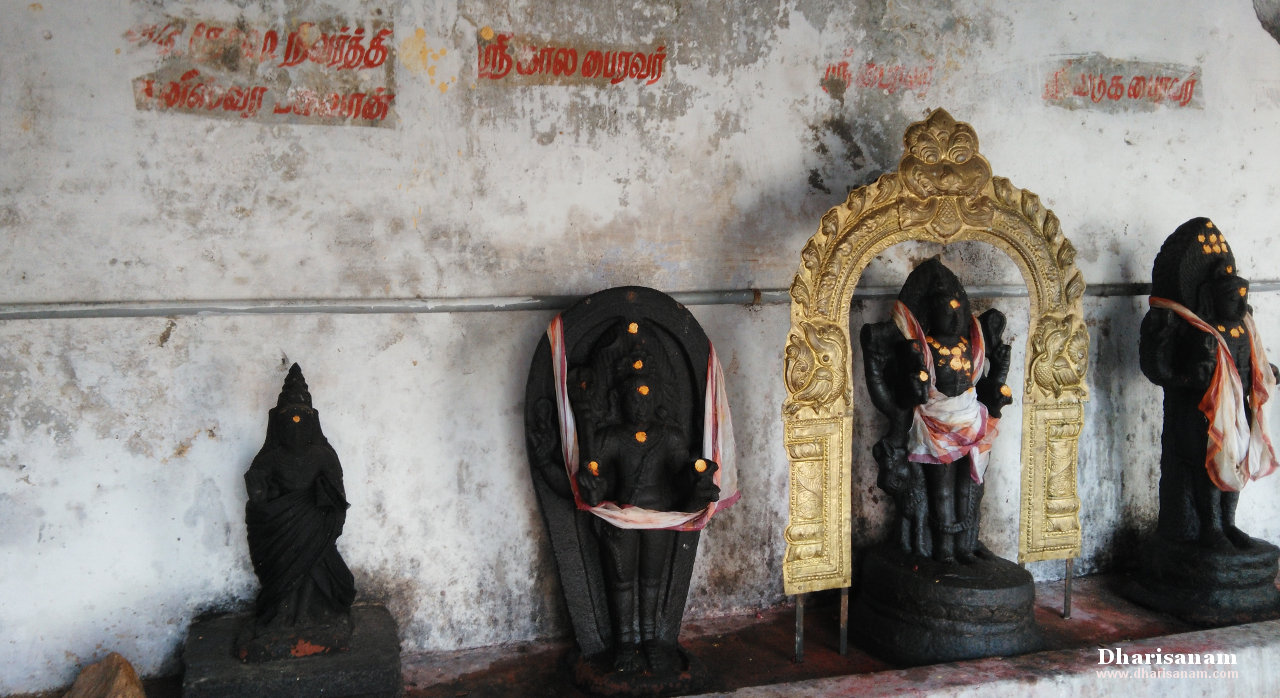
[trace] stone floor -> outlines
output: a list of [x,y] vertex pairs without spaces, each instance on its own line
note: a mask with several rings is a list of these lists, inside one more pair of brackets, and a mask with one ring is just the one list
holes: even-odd
[[[1063,582],[1037,584],[1037,619],[1047,639],[1048,650],[1028,655],[901,669],[859,651],[853,641],[846,657],[838,653],[838,597],[831,592],[807,596],[804,662],[794,663],[794,606],[784,606],[749,616],[686,622],[681,639],[685,648],[706,664],[713,679],[705,690],[712,694],[762,698],[837,695],[1027,696],[1118,696],[1149,695],[1158,687],[1161,698],[1184,696],[1280,695],[1280,671],[1271,664],[1280,649],[1280,620],[1201,631],[1170,617],[1135,606],[1114,593],[1115,580],[1105,575],[1074,580],[1071,619],[1061,618]],[[406,698],[479,698],[515,696],[582,696],[558,670],[571,642],[565,640],[403,656]],[[1129,652],[1228,652],[1238,656],[1235,678],[1154,676],[1137,673],[1127,678],[1103,674],[1112,668],[1098,665],[1099,650],[1118,646]],[[146,681],[148,698],[175,698],[181,694],[181,679],[170,677]],[[61,696],[60,692],[49,692],[38,698]]]
[[[864,695],[872,686],[825,686],[819,680],[876,675],[876,683],[899,670],[851,646],[847,657],[838,653],[838,604],[834,595],[811,595],[806,605],[805,654],[803,663],[794,663],[794,606],[781,607],[757,615],[686,623],[682,633],[681,643],[708,666],[714,679],[706,691],[728,693],[739,691],[748,695],[825,695],[831,692]],[[567,641],[408,656],[402,661],[408,698],[483,698],[514,695],[535,696],[581,696],[559,671],[559,663],[569,646]],[[1076,578],[1073,587],[1072,619],[1061,618],[1063,582],[1037,584],[1037,620],[1046,635],[1048,650],[1028,657],[1126,642],[1187,632],[1192,627],[1169,617],[1140,608],[1114,594],[1110,577]],[[918,693],[948,685],[947,674],[967,662],[908,670],[907,685],[889,693]],[[1067,670],[1063,668],[1041,662],[1019,665],[1032,676]],[[975,679],[970,670],[956,669],[954,675],[971,684]],[[920,683],[923,676],[933,677],[932,682]]]

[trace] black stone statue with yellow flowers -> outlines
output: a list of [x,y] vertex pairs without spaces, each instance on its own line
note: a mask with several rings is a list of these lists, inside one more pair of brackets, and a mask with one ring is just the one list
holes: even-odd
[[608,289],[585,298],[554,319],[533,357],[526,394],[526,437],[535,490],[549,532],[578,648],[567,661],[567,672],[579,687],[601,695],[642,695],[683,693],[696,690],[703,680],[701,665],[676,644],[700,533],[713,514],[737,500],[731,425],[720,367],[711,344],[689,311],[665,294],[641,286]]
[[896,499],[899,517],[897,539],[903,551],[945,562],[971,563],[990,554],[977,537],[983,477],[1002,408],[1012,402],[1011,391],[1005,383],[1011,360],[1010,347],[1002,340],[1005,316],[993,307],[977,318],[971,314],[968,296],[956,275],[935,256],[916,267],[903,285],[890,321],[863,325],[861,336],[868,390],[874,404],[889,420],[889,429],[872,450],[880,469],[878,485]]
[[865,324],[860,332],[868,393],[874,405],[888,418],[889,427],[871,451],[879,467],[878,485],[895,499],[897,514],[895,535],[887,543],[868,550],[862,559],[859,587],[852,610],[855,639],[872,651],[898,664],[920,664],[1028,652],[1042,644],[1034,618],[1034,586],[1031,576],[1017,565],[994,555],[979,540],[980,503],[983,495],[983,478],[1002,408],[1012,402],[1012,392],[1005,383],[1011,360],[1011,350],[1002,338],[1005,316],[993,308],[976,318],[971,312],[968,296],[957,276],[936,257],[919,264],[906,278],[889,321]]
[[1236,526],[1236,508],[1244,485],[1274,471],[1277,463],[1269,432],[1267,415],[1276,384],[1276,368],[1268,362],[1248,302],[1249,282],[1240,276],[1235,257],[1222,231],[1208,218],[1195,218],[1178,227],[1165,241],[1153,264],[1151,306],[1141,325],[1139,352],[1142,372],[1164,391],[1164,416],[1157,530],[1140,546],[1139,565],[1126,588],[1127,595],[1140,603],[1173,613],[1191,622],[1208,625],[1255,620],[1280,614],[1280,597],[1274,585],[1280,551],[1270,543],[1251,537]]

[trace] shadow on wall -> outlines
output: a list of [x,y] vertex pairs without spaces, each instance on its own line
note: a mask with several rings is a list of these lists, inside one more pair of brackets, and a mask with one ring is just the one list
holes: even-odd
[[1280,0],[1254,0],[1254,7],[1257,15],[1264,29],[1280,43]]

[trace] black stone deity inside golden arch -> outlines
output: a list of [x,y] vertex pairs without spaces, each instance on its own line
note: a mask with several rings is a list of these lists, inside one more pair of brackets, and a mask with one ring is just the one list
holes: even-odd
[[968,297],[958,278],[935,257],[916,267],[904,283],[890,321],[864,325],[861,334],[868,391],[876,407],[889,418],[890,428],[872,450],[880,469],[879,486],[898,501],[898,539],[903,551],[945,562],[970,562],[989,554],[978,538],[978,528],[983,476],[1002,408],[1013,401],[1005,381],[1010,365],[1010,348],[1003,340],[1004,315],[992,308],[979,317],[971,315]]
[[1026,570],[991,553],[980,541],[979,528],[983,478],[1002,408],[1012,402],[1012,392],[1005,383],[1011,360],[1010,348],[1002,339],[1005,317],[994,308],[975,318],[960,280],[936,257],[919,264],[906,278],[889,321],[865,324],[860,333],[868,392],[874,405],[888,418],[889,427],[871,451],[879,467],[878,485],[895,499],[897,515],[895,536],[863,554],[859,589],[853,603],[851,625],[859,628],[858,642],[893,663],[913,665],[1028,652],[1042,646],[1035,620],[1033,579]]

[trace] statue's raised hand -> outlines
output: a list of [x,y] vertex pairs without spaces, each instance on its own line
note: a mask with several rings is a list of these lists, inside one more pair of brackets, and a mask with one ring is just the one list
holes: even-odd
[[1000,382],[1004,382],[1011,365],[1011,347],[1003,340],[1003,334],[1006,324],[1006,319],[1003,313],[992,308],[984,312],[978,319],[986,347],[987,358],[990,363],[990,374],[995,376]]
[[714,475],[719,469],[719,465],[714,461],[708,459],[698,458],[688,465],[693,474],[694,485],[691,502],[694,508],[700,508],[711,502],[718,501],[720,496],[720,489],[714,480]]
[[929,354],[924,344],[916,340],[909,340],[903,343],[904,348],[901,352],[900,361],[905,368],[904,372],[905,378],[904,382],[906,399],[909,406],[925,404],[928,400],[929,388],[927,365]]
[[579,494],[583,501],[590,506],[596,506],[605,500],[609,488],[606,474],[597,461],[589,461],[578,470],[577,477],[579,488]]

